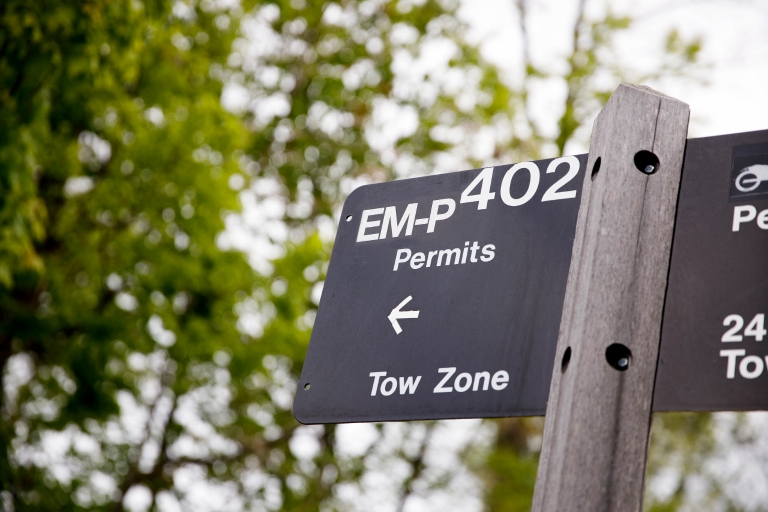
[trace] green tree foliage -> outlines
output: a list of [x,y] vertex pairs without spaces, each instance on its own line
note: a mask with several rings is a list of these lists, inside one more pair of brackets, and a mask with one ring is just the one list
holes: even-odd
[[[112,501],[113,495],[141,481],[156,489],[169,487],[170,477],[166,472],[167,446],[186,430],[180,423],[166,420],[185,393],[214,378],[213,355],[220,362],[237,354],[243,365],[251,355],[244,350],[233,309],[239,295],[250,294],[255,278],[241,254],[218,250],[214,238],[223,227],[219,209],[239,207],[226,179],[237,169],[236,149],[246,147],[250,136],[240,120],[220,108],[221,81],[211,78],[210,64],[227,59],[235,30],[226,26],[227,14],[203,7],[174,16],[165,3],[79,2],[5,2],[2,8],[2,133],[0,141],[1,223],[3,235],[0,338],[5,369],[2,433],[3,456],[0,480],[16,510],[89,508]],[[164,435],[142,429],[147,440],[138,443],[114,418],[130,409],[140,422],[163,424]],[[162,453],[144,464],[140,449],[152,440],[160,444]],[[63,447],[63,466],[51,461],[53,445]],[[106,476],[108,485],[99,487],[98,475]]]
[[752,414],[726,412],[722,413],[664,413],[655,415],[653,424],[646,491],[645,510],[649,512],[712,510],[743,511],[764,510],[765,453],[764,448],[765,417],[762,413]]
[[[216,2],[7,0],[0,7],[0,357],[3,379],[0,478],[2,504],[12,510],[147,509],[317,510],[360,509],[372,472],[389,480],[392,509],[402,510],[411,499],[428,497],[470,482],[492,510],[515,511],[529,508],[542,429],[540,420],[497,420],[467,425],[462,446],[446,449],[448,424],[435,422],[348,427],[298,426],[289,411],[322,288],[340,205],[349,192],[363,183],[562,154],[574,140],[587,140],[583,129],[621,79],[641,80],[611,58],[612,35],[627,28],[631,20],[611,15],[587,20],[582,5],[573,32],[573,51],[560,73],[530,60],[525,2],[518,2],[523,68],[512,87],[466,38],[466,28],[456,17],[457,4],[446,1]],[[531,111],[529,92],[547,79],[567,84],[567,92],[556,134],[543,129]],[[678,72],[696,60],[699,46],[672,34],[667,42],[668,69]],[[458,459],[439,458],[453,449]]]

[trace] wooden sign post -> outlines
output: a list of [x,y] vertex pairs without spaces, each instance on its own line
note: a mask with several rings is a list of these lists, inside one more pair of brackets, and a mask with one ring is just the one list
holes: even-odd
[[589,153],[370,185],[355,190],[345,201],[324,289],[294,404],[294,416],[303,423],[318,423],[547,415],[533,506],[535,512],[641,511],[652,411],[766,410],[767,406],[768,350],[765,307],[768,291],[768,130],[686,141],[689,106],[644,86],[620,85],[595,121]]
[[589,511],[641,511],[650,426],[653,390],[676,207],[689,117],[689,106],[644,86],[620,85],[594,123],[587,172],[584,181],[547,410],[543,446],[536,483],[533,512]]

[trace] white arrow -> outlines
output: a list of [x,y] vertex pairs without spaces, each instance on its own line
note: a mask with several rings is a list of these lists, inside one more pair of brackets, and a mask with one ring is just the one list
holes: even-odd
[[397,334],[401,333],[402,329],[398,322],[399,319],[414,318],[418,318],[419,314],[419,311],[401,311],[402,307],[412,300],[412,296],[409,296],[405,299],[396,307],[392,310],[388,317],[396,333]]

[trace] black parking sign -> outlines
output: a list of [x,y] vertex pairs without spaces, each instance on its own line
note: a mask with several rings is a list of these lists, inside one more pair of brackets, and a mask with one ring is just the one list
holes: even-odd
[[[365,186],[355,191],[346,201],[294,408],[297,420],[311,423],[537,415],[545,413],[587,155],[581,155]],[[673,242],[653,403],[653,411],[768,410],[768,223],[768,131],[694,139],[687,142]]]
[[294,415],[303,423],[314,423],[528,415],[542,415],[545,411],[570,259],[586,154],[364,186],[354,191],[345,202],[325,285],[294,405]]
[[673,244],[654,399],[654,410],[665,411],[703,410],[762,410],[768,407],[768,209],[768,130],[688,140],[686,150]]

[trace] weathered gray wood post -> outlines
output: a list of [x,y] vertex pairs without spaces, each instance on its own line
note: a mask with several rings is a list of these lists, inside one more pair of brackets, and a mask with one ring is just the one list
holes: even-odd
[[533,512],[593,511],[641,511],[651,417],[651,406],[675,214],[689,115],[689,105],[642,86],[620,85],[594,122],[587,171],[583,187],[546,418],[544,438],[535,491]]

